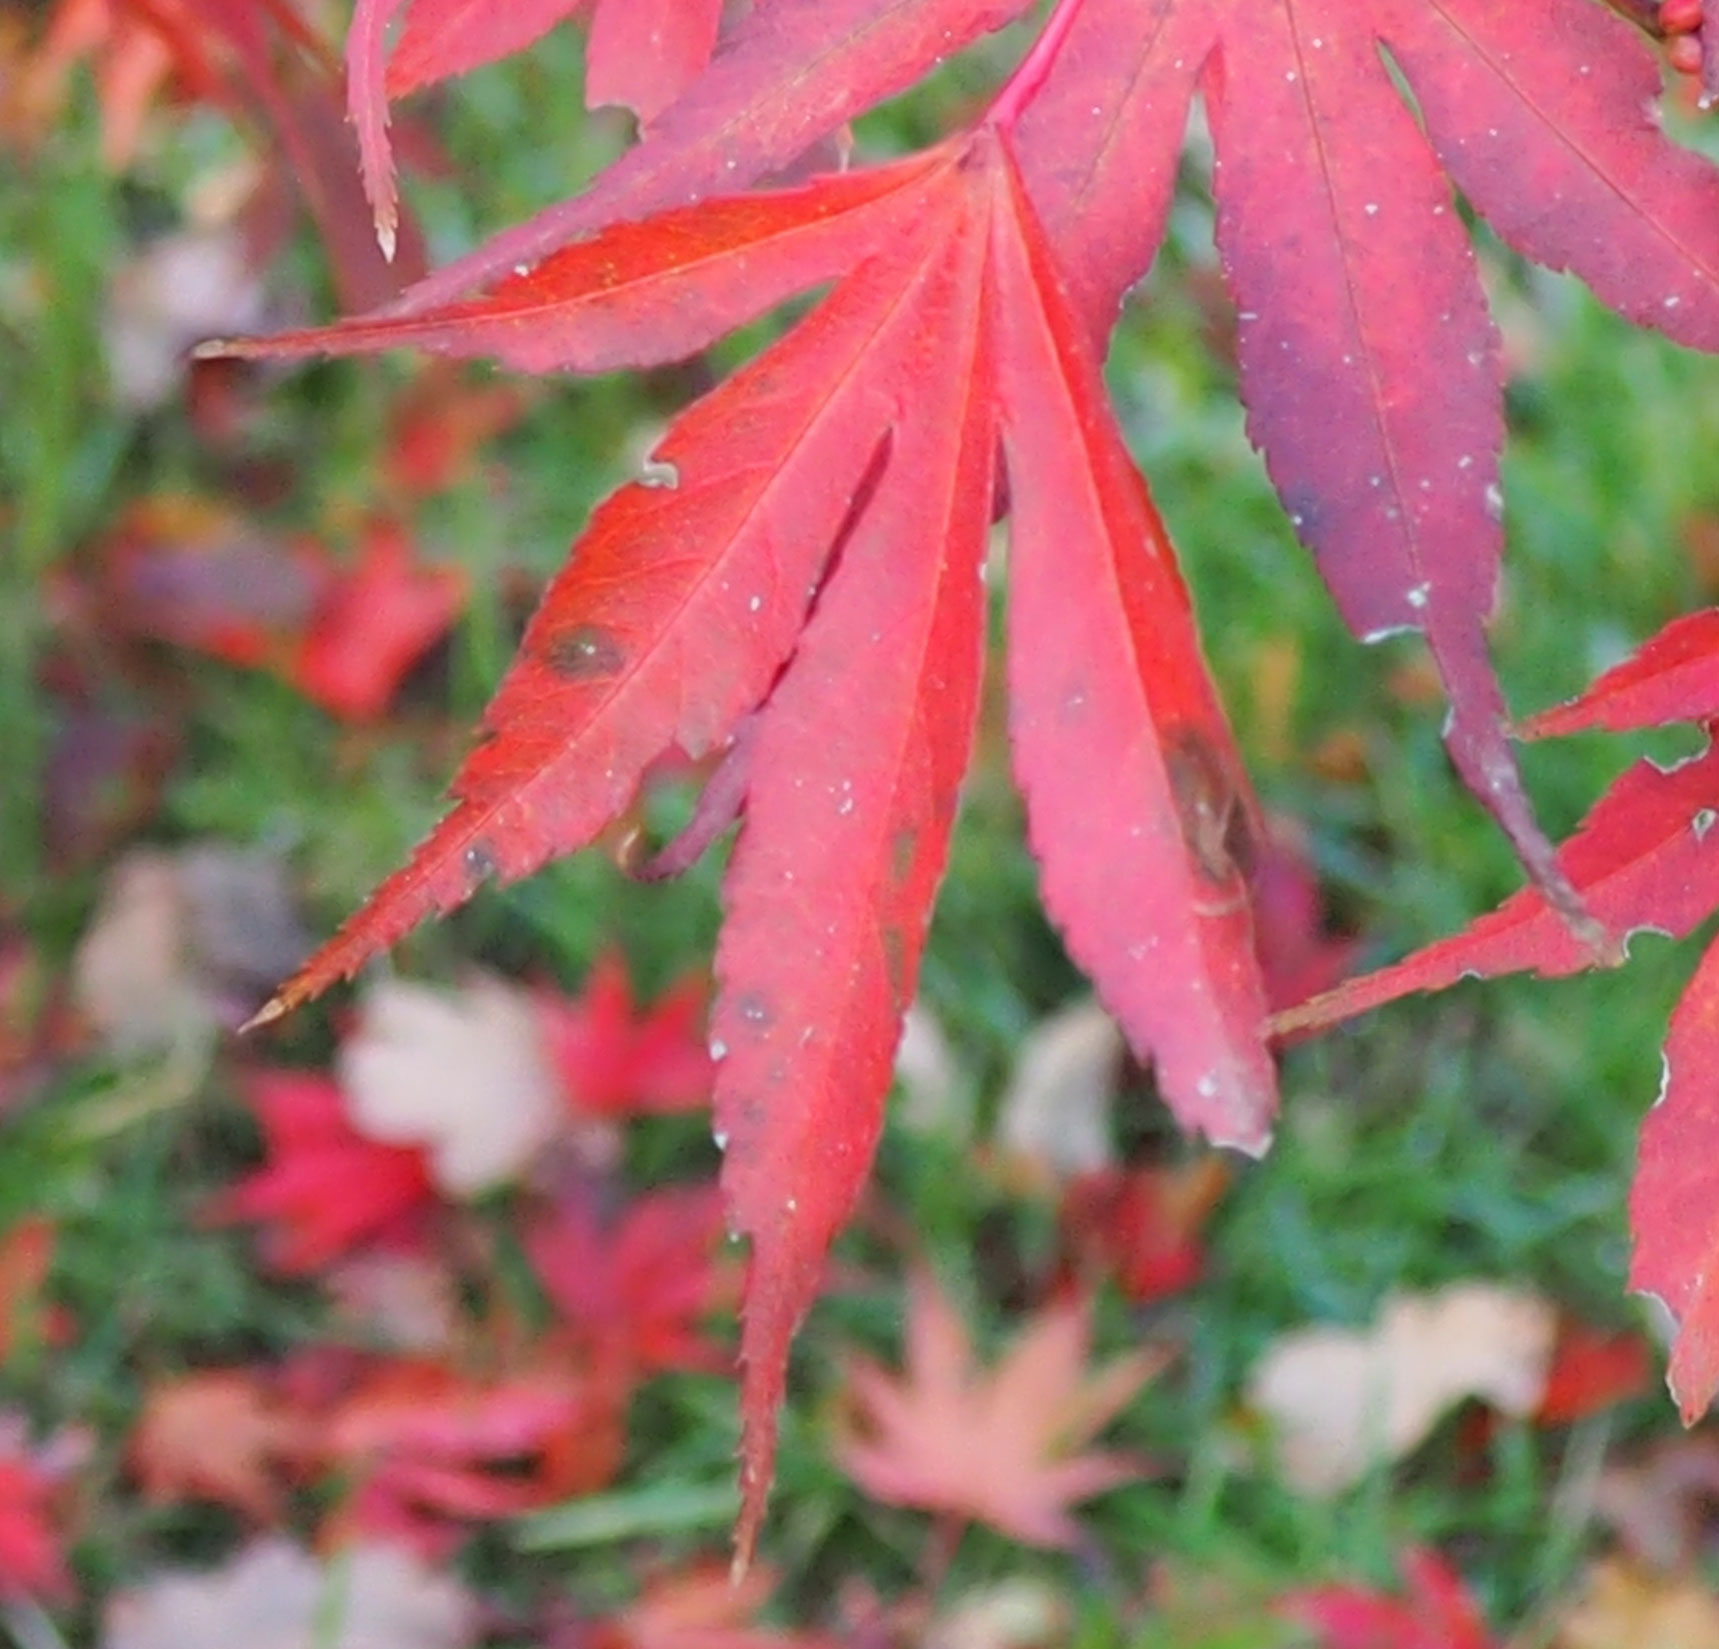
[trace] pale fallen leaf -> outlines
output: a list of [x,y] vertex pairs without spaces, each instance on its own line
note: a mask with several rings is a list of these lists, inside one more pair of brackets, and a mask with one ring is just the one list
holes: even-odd
[[235,1027],[254,1009],[264,991],[299,962],[308,948],[279,862],[270,856],[204,842],[170,852],[142,847],[126,854],[114,865],[72,963],[73,992],[80,1014],[112,1053],[128,1054],[194,1046],[206,1041],[220,1026]]
[[1334,1494],[1358,1481],[1376,1464],[1398,1460],[1418,1446],[1452,1406],[1477,1397],[1510,1416],[1528,1416],[1540,1400],[1556,1331],[1556,1314],[1550,1303],[1523,1292],[1473,1282],[1426,1295],[1401,1295],[1387,1301],[1375,1326],[1363,1329],[1313,1328],[1284,1335],[1268,1350],[1249,1379],[1248,1403],[1272,1424],[1281,1474],[1292,1487],[1309,1494]]
[[995,1140],[1006,1161],[1060,1179],[1098,1170],[1114,1161],[1110,1119],[1126,1043],[1114,1020],[1095,1000],[1086,999],[1062,1008],[1036,1025],[1021,1043],[1011,1080],[1000,1102]]
[[1598,1520],[1612,1529],[1625,1553],[1643,1563],[1667,1571],[1692,1561],[1719,1498],[1719,1438],[1699,1433],[1675,1435],[1655,1443],[1640,1456],[1606,1466],[1593,1491],[1593,1510]]
[[1046,1649],[1069,1642],[1074,1615],[1067,1597],[1045,1579],[1017,1576],[962,1594],[948,1612],[940,1614],[931,1624],[923,1639],[923,1649]]
[[1085,1447],[1166,1363],[1166,1354],[1146,1347],[1090,1369],[1090,1312],[1084,1300],[1065,1300],[1037,1311],[1004,1355],[990,1369],[976,1368],[966,1324],[927,1274],[911,1281],[906,1322],[905,1370],[895,1376],[867,1358],[851,1359],[848,1377],[848,1411],[835,1452],[844,1470],[873,1499],[981,1521],[1026,1544],[1072,1548],[1081,1533],[1070,1509],[1086,1499],[1146,1474],[1149,1465],[1139,1457]]
[[477,1637],[477,1603],[463,1589],[399,1547],[366,1544],[346,1549],[323,1562],[284,1539],[272,1538],[253,1543],[219,1569],[195,1573],[166,1573],[116,1595],[105,1610],[102,1649],[401,1649],[462,1649]]
[[480,974],[458,992],[387,980],[371,989],[363,1000],[359,1029],[341,1048],[338,1069],[355,1128],[371,1138],[393,1144],[423,1146],[429,1153],[432,1173],[442,1189],[459,1197],[478,1194],[513,1179],[551,1139],[563,1114],[558,1087],[541,1043],[529,993],[496,978]]
[[95,913],[78,946],[72,965],[73,995],[80,1013],[111,1052],[130,1054],[198,1043],[213,1033],[217,1024],[216,1006],[192,959],[186,902],[173,855],[142,848],[121,858],[108,878]]
[[263,284],[241,232],[233,227],[198,227],[163,236],[120,267],[112,281],[104,327],[110,381],[116,400],[124,409],[146,411],[169,399],[183,381],[189,347],[204,337],[258,330],[267,322]]
[[922,1002],[915,1002],[906,1014],[893,1072],[901,1097],[893,1115],[910,1130],[965,1141],[970,1139],[973,1119],[970,1088],[944,1028],[933,1011]]
[[1559,1649],[1719,1649],[1719,1602],[1709,1584],[1692,1575],[1660,1576],[1611,1558],[1599,1561],[1589,1573],[1582,1593],[1562,1618],[1555,1641]]

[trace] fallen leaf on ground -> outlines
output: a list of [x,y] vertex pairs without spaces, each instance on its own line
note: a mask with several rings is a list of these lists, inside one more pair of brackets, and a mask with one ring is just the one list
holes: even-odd
[[923,1638],[923,1649],[1050,1649],[1069,1642],[1074,1628],[1074,1611],[1068,1596],[1045,1579],[1021,1577],[1001,1581],[960,1595],[951,1607],[935,1616]]
[[252,328],[266,323],[265,286],[243,232],[236,226],[206,226],[178,230],[163,236],[121,263],[112,277],[103,328],[111,388],[121,409],[133,413],[153,410],[183,391],[189,347],[210,334]]
[[197,1497],[230,1506],[261,1522],[272,1521],[279,1511],[279,1491],[274,1474],[281,1454],[295,1433],[293,1421],[279,1409],[256,1375],[242,1369],[199,1371],[152,1385],[127,1444],[127,1458],[146,1502],[158,1506]]
[[118,1054],[198,1046],[221,1028],[236,1028],[254,1006],[259,985],[303,953],[302,938],[280,864],[273,857],[200,842],[171,852],[134,848],[115,864],[72,962],[73,997],[82,1015],[110,1050]]
[[1158,1351],[1138,1350],[1089,1372],[1090,1318],[1083,1301],[1052,1305],[1037,1313],[992,1371],[976,1370],[967,1329],[932,1279],[920,1274],[909,1286],[905,1371],[896,1377],[868,1359],[854,1358],[848,1375],[847,1415],[836,1452],[843,1468],[873,1499],[981,1521],[1026,1544],[1055,1547],[1075,1546],[1081,1534],[1070,1507],[1147,1472],[1145,1461],[1111,1451],[1078,1452],[1120,1412],[1168,1359]]
[[673,1369],[726,1372],[733,1354],[709,1336],[704,1320],[735,1293],[716,1261],[723,1233],[723,1211],[717,1187],[712,1185],[660,1189],[637,1198],[611,1220],[603,1221],[589,1198],[567,1198],[529,1230],[524,1242],[537,1276],[566,1322],[576,1344],[595,1366],[638,1377]]
[[422,1149],[383,1144],[358,1134],[349,1120],[347,1103],[338,1084],[322,1074],[283,1069],[242,1072],[238,1081],[264,1132],[270,1161],[209,1202],[203,1217],[216,1222],[264,1222],[272,1228],[264,1251],[271,1268],[287,1274],[315,1271],[363,1242],[405,1229],[412,1216],[432,1202],[434,1191]]
[[400,1146],[420,1146],[428,1153],[433,1177],[442,1190],[461,1198],[480,1194],[513,1179],[552,1138],[562,1118],[560,1090],[540,1037],[536,1005],[526,992],[494,976],[478,975],[456,992],[403,981],[381,981],[364,995],[358,1028],[342,1045],[337,1066],[354,1125],[369,1138]]
[[1113,1162],[1112,1107],[1127,1045],[1115,1020],[1096,1000],[1088,998],[1058,1010],[1035,1025],[1020,1044],[1010,1081],[999,1104],[995,1140],[1006,1161],[1052,1181],[1105,1168]]
[[1619,1460],[1605,1467],[1594,1490],[1595,1519],[1612,1530],[1627,1557],[1666,1573],[1695,1561],[1719,1506],[1719,1439],[1698,1433],[1669,1438],[1649,1447],[1639,1458]]
[[112,1597],[103,1616],[102,1649],[314,1649],[463,1649],[478,1638],[478,1606],[464,1589],[402,1549],[380,1544],[360,1545],[337,1552],[323,1562],[285,1539],[271,1538],[251,1544],[219,1568],[199,1573],[164,1573]]
[[65,1557],[66,1536],[62,1526],[58,1500],[63,1480],[88,1454],[88,1439],[83,1433],[67,1429],[39,1446],[29,1444],[27,1422],[17,1414],[0,1411],[0,1599],[25,1597],[66,1602],[74,1593]]
[[696,976],[681,980],[646,1009],[636,1001],[623,956],[611,950],[596,961],[582,991],[575,998],[544,991],[535,1000],[544,1047],[572,1109],[582,1117],[613,1118],[684,1111],[708,1104],[714,1075],[704,1036],[707,988]]
[[311,1445],[317,1471],[337,1473],[353,1490],[336,1516],[336,1527],[406,1543],[428,1556],[446,1555],[462,1523],[512,1516],[607,1484],[619,1468],[624,1445],[620,1422],[624,1393],[563,1366],[481,1381],[426,1359],[377,1364],[331,1410]]
[[1279,1599],[1279,1613],[1316,1631],[1322,1649],[1496,1649],[1484,1617],[1459,1575],[1434,1551],[1416,1548],[1403,1553],[1400,1564],[1410,1592],[1407,1598],[1356,1585],[1342,1584],[1298,1590]]
[[1555,1641],[1559,1649],[1719,1649],[1719,1601],[1710,1582],[1695,1574],[1657,1575],[1610,1557],[1597,1563],[1589,1573],[1581,1595],[1562,1617]]
[[1174,1167],[1107,1168],[1075,1178],[1067,1187],[1059,1213],[1059,1228],[1068,1266],[1090,1284],[1101,1276],[1113,1276],[1125,1299],[1142,1305],[1190,1286],[1199,1278],[1206,1254],[1199,1235],[1230,1182],[1230,1170],[1215,1152]]
[[1560,1324],[1544,1386],[1534,1419],[1544,1425],[1567,1425],[1647,1392],[1654,1381],[1655,1356],[1646,1339],[1634,1332],[1607,1333],[1570,1319]]
[[380,1349],[425,1354],[451,1349],[458,1337],[460,1312],[454,1279],[446,1265],[427,1254],[402,1249],[376,1248],[350,1255],[329,1268],[321,1282],[335,1304],[338,1317],[355,1343]]
[[1374,1466],[1402,1458],[1422,1442],[1450,1407],[1475,1397],[1512,1416],[1531,1416],[1543,1393],[1556,1330],[1556,1314],[1550,1304],[1530,1294],[1482,1283],[1466,1283],[1425,1295],[1399,1295],[1389,1300],[1370,1329],[1312,1328],[1285,1334],[1268,1350],[1249,1378],[1247,1401],[1273,1425],[1279,1469],[1291,1487],[1311,1495],[1335,1494],[1359,1481]]
[[56,1240],[56,1228],[46,1216],[26,1217],[0,1237],[0,1365],[4,1365],[20,1346],[37,1346],[60,1337],[68,1325],[54,1308],[44,1302],[43,1292],[52,1263]]
[[447,631],[465,604],[467,581],[461,569],[422,562],[404,528],[392,521],[373,521],[364,527],[355,558],[334,566],[288,666],[287,677],[306,696],[332,714],[351,721],[371,721],[384,714],[411,668]]

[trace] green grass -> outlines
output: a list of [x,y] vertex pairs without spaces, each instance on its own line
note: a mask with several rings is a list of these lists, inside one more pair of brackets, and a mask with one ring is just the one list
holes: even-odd
[[[1461,1471],[1453,1425],[1406,1464],[1323,1506],[1298,1498],[1246,1463],[1250,1429],[1236,1405],[1248,1367],[1275,1335],[1312,1321],[1366,1322],[1389,1291],[1482,1276],[1543,1290],[1592,1323],[1626,1325],[1624,1204],[1636,1127],[1658,1084],[1658,1039],[1694,948],[1648,941],[1624,973],[1552,984],[1514,981],[1402,1004],[1287,1057],[1283,1124],[1271,1156],[1241,1172],[1213,1227],[1210,1274],[1197,1291],[1143,1315],[1104,1301],[1103,1344],[1169,1334],[1187,1347],[1117,1430],[1167,1463],[1161,1479],[1105,1497],[1089,1514],[1094,1546],[1078,1560],[1024,1553],[975,1530],[956,1549],[946,1594],[1004,1575],[1045,1573],[1081,1590],[1077,1643],[1217,1649],[1261,1628],[1142,1616],[1138,1600],[1149,1563],[1222,1579],[1240,1599],[1334,1575],[1390,1582],[1403,1544],[1429,1540],[1455,1554],[1499,1620],[1523,1620],[1567,1589],[1599,1535],[1560,1492],[1600,1451],[1674,1429],[1657,1394],[1565,1435],[1501,1426],[1480,1472]],[[1212,655],[1267,802],[1303,822],[1337,908],[1380,961],[1459,926],[1516,885],[1509,850],[1453,777],[1438,738],[1439,710],[1392,696],[1412,642],[1365,650],[1348,638],[1270,493],[1190,283],[1212,279],[1207,211],[1193,185],[1177,209],[1172,250],[1132,313],[1111,370],[1128,426],[1189,569]],[[459,741],[504,664],[519,619],[500,594],[508,571],[544,577],[675,389],[662,379],[552,385],[491,454],[508,472],[505,509],[476,481],[439,502],[422,524],[431,553],[467,567],[478,595],[421,713],[353,735],[268,678],[170,654],[147,682],[96,671],[97,694],[180,720],[184,749],[145,834],[165,843],[212,837],[286,852],[314,930],[327,932],[431,823]],[[209,1555],[234,1531],[224,1518],[140,1508],[123,1485],[118,1448],[149,1380],[190,1365],[265,1357],[323,1332],[315,1296],[260,1279],[243,1236],[201,1230],[194,1209],[254,1151],[233,1109],[226,1052],[168,1115],[101,1109],[136,1074],[85,1061],[63,1065],[5,1129],[0,1214],[46,1211],[61,1224],[52,1289],[79,1325],[71,1347],[14,1362],[5,1389],[43,1424],[74,1419],[98,1431],[97,1501],[78,1560],[97,1591],[172,1558]],[[99,331],[105,280],[143,223],[171,213],[189,161],[168,152],[123,188],[98,171],[87,104],[24,169],[0,175],[0,498],[0,718],[9,747],[0,810],[0,911],[60,965],[93,910],[105,865],[48,875],[41,856],[40,771],[61,713],[41,685],[54,634],[43,591],[55,567],[80,566],[128,498],[225,484],[174,408],[140,419],[116,412],[103,384]],[[1711,364],[1625,328],[1573,289],[1491,253],[1487,268],[1533,350],[1510,389],[1509,560],[1495,646],[1511,703],[1526,710],[1559,699],[1670,617],[1710,596],[1678,545],[1689,518],[1719,508],[1705,454],[1719,441],[1719,380]],[[923,979],[987,1114],[1030,1026],[1081,986],[1042,916],[996,743],[972,781]],[[627,1477],[607,1499],[481,1542],[473,1561],[504,1589],[546,1573],[592,1598],[625,1588],[615,1546],[643,1530],[667,1548],[709,1548],[724,1512],[734,1393],[721,1382],[678,1378],[646,1394]],[[811,1607],[856,1573],[887,1595],[911,1583],[927,1541],[923,1518],[865,1504],[826,1456],[839,1346],[894,1350],[900,1299],[889,1270],[871,1288],[822,1303],[801,1342],[769,1546],[790,1603]],[[467,960],[573,981],[616,938],[653,985],[708,957],[718,918],[716,866],[668,888],[638,889],[591,855],[499,893],[401,947],[403,971],[449,977]],[[611,150],[563,92],[572,45],[463,82],[443,103],[449,152],[482,191],[440,182],[422,196],[432,240],[444,254],[559,194]],[[1044,1262],[1049,1217],[980,1174],[966,1138],[889,1133],[877,1182],[999,1343],[1009,1278]],[[373,362],[310,367],[273,386],[253,457],[291,456],[293,485],[266,513],[283,530],[366,507],[387,393],[413,369]],[[1567,830],[1638,746],[1593,737],[1524,753],[1526,772],[1549,827]],[[640,1181],[711,1159],[696,1123],[643,1128],[630,1147]],[[1280,746],[1264,736],[1283,709],[1259,701],[1260,658],[1275,647],[1300,661]],[[1307,754],[1337,734],[1357,739],[1368,763],[1362,782],[1322,779]],[[307,1059],[327,1051],[330,1020],[320,1008],[274,1047]],[[859,1233],[843,1253],[880,1267],[896,1261]],[[882,138],[919,138],[911,112]],[[316,268],[306,242],[288,275]]]

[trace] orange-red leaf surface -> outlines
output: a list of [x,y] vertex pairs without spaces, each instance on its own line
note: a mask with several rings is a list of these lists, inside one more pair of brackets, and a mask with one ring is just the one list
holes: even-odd
[[1626,661],[1605,672],[1578,698],[1532,717],[1520,730],[1527,737],[1557,736],[1594,728],[1618,731],[1719,717],[1719,609],[1707,609],[1675,619]]
[[483,296],[415,311],[406,317],[354,318],[326,328],[204,345],[205,353],[287,358],[325,352],[346,354],[409,346],[460,357],[490,356],[523,372],[598,371],[658,364],[687,356],[790,297],[847,271],[868,249],[920,217],[943,170],[942,156],[934,152],[870,171],[823,178],[802,188],[722,200],[660,215],[643,224],[621,223],[505,278]]
[[910,86],[933,65],[1026,10],[1029,0],[772,0],[751,10],[698,81],[586,192],[500,234],[412,287],[389,312],[417,313],[471,292],[595,229],[738,190],[782,169],[859,113]]
[[[1608,929],[1623,935],[1646,929],[1682,937],[1719,907],[1719,783],[1719,749],[1712,749],[1667,771],[1644,759],[1622,774],[1559,853],[1564,871]],[[1545,978],[1566,975],[1592,965],[1594,957],[1535,888],[1522,890],[1457,936],[1436,942],[1392,966],[1346,983],[1273,1019],[1274,1032],[1288,1034],[1330,1025],[1412,992],[1444,989],[1464,977],[1491,977],[1530,970]]]
[[880,453],[905,372],[926,357],[916,304],[920,265],[911,242],[863,264],[799,328],[679,419],[657,449],[655,484],[632,483],[599,507],[576,557],[551,586],[485,719],[491,737],[471,755],[453,787],[460,804],[344,931],[282,990],[266,1018],[314,994],[430,914],[460,904],[490,875],[510,881],[589,841],[628,804],[647,766],[673,746],[694,757],[720,746],[763,696],[792,648],[832,548]]
[[1713,1079],[1719,1054],[1719,942],[1709,948],[1673,1014],[1665,1050],[1661,1095],[1643,1123],[1637,1173],[1630,1198],[1630,1220],[1634,1243],[1629,1286],[1659,1297],[1677,1324],[1667,1378],[1687,1425],[1707,1411],[1719,1389],[1719,1086]]
[[[718,1065],[715,1114],[733,1225],[752,1239],[743,1329],[743,1509],[738,1544],[744,1558],[762,1515],[790,1338],[816,1295],[827,1245],[845,1222],[869,1171],[903,1015],[914,994],[918,962],[975,727],[984,625],[981,576],[995,454],[983,305],[987,178],[979,174],[941,208],[952,234],[930,251],[914,277],[914,341],[888,385],[895,423],[884,474],[851,535],[787,674],[761,714],[755,735],[744,825],[729,875],[711,1038]],[[855,668],[864,674],[865,715],[853,714]]]
[[1082,1451],[1163,1364],[1160,1355],[1140,1349],[1089,1373],[1090,1320],[1085,1303],[1074,1301],[1048,1307],[1036,1316],[998,1364],[987,1373],[974,1369],[970,1337],[955,1310],[927,1276],[914,1281],[907,1311],[905,1371],[897,1378],[869,1361],[856,1359],[849,1376],[850,1419],[838,1451],[842,1466],[876,1500],[983,1521],[1016,1541],[1051,1547],[1074,1546],[1081,1532],[1069,1509],[1079,1502],[1144,1473],[1143,1461],[1108,1451]]

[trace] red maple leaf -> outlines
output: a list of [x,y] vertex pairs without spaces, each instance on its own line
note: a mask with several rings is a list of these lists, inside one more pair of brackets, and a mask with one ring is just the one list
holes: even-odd
[[607,1484],[619,1467],[623,1446],[619,1395],[611,1384],[558,1368],[480,1382],[433,1362],[399,1361],[376,1366],[323,1416],[308,1454],[319,1472],[338,1470],[354,1487],[340,1514],[340,1524],[369,1536],[400,1539],[431,1556],[443,1555],[457,1523],[511,1516]]
[[356,563],[339,568],[328,580],[287,670],[288,678],[308,697],[336,715],[353,720],[373,720],[386,710],[409,670],[447,630],[465,603],[465,576],[455,567],[425,567],[416,563],[410,538],[398,524],[379,520],[365,527]]
[[1023,1543],[1055,1547],[1075,1546],[1080,1535],[1069,1507],[1143,1473],[1143,1461],[1110,1451],[1082,1451],[1163,1363],[1150,1351],[1136,1351],[1089,1375],[1087,1368],[1091,1322],[1083,1301],[1052,1305],[1039,1314],[993,1370],[975,1371],[969,1337],[956,1311],[929,1278],[921,1276],[912,1284],[907,1313],[906,1369],[899,1379],[866,1360],[855,1360],[848,1377],[851,1420],[837,1451],[844,1469],[876,1500],[980,1520]]
[[[1670,1363],[1670,1383],[1687,1423],[1699,1418],[1719,1392],[1719,1290],[1712,1281],[1719,1252],[1713,1144],[1719,1140],[1719,1106],[1711,1076],[1719,1049],[1719,948],[1717,944],[1704,956],[1671,1020],[1661,1098],[1645,1119],[1630,1209],[1635,1245],[1630,1285],[1659,1296],[1679,1325]],[[1613,931],[1626,935],[1645,929],[1682,938],[1719,907],[1719,746],[1667,769],[1640,760],[1617,780],[1559,854],[1570,879]],[[1275,1018],[1274,1027],[1287,1035],[1327,1025],[1414,991],[1443,989],[1461,979],[1532,970],[1543,975],[1569,974],[1593,963],[1535,890],[1528,888],[1451,938],[1436,942],[1393,966],[1351,981]],[[1711,610],[1675,621],[1576,699],[1531,719],[1525,730],[1536,735],[1597,729],[1624,730],[1719,714],[1719,627]]]
[[731,1355],[708,1336],[703,1323],[727,1293],[713,1254],[722,1234],[722,1208],[714,1185],[664,1189],[636,1198],[613,1221],[602,1221],[589,1199],[566,1199],[528,1231],[525,1241],[534,1269],[582,1352],[595,1365],[626,1380],[670,1369],[715,1371],[728,1368]]
[[1279,1599],[1280,1613],[1318,1633],[1322,1649],[1494,1649],[1497,1641],[1459,1575],[1434,1551],[1413,1547],[1399,1561],[1410,1591],[1408,1598],[1354,1585],[1332,1585],[1296,1591]]
[[[984,628],[980,573],[992,509],[1006,502],[1011,539],[1008,638],[1014,757],[1049,910],[1184,1124],[1251,1151],[1266,1145],[1276,1100],[1247,880],[1260,830],[1246,778],[1204,666],[1175,559],[1106,403],[1096,347],[1160,240],[1191,98],[1203,94],[1215,138],[1219,249],[1240,313],[1239,356],[1253,439],[1348,619],[1363,636],[1422,630],[1450,695],[1454,762],[1511,836],[1535,879],[1532,947],[1495,953],[1568,970],[1603,948],[1572,880],[1606,920],[1628,903],[1609,849],[1555,855],[1530,816],[1483,639],[1500,549],[1502,408],[1496,342],[1452,184],[1525,255],[1577,273],[1623,314],[1697,347],[1719,347],[1719,169],[1666,139],[1650,117],[1659,70],[1643,37],[1587,0],[1061,0],[1007,86],[971,131],[905,160],[736,195],[1024,8],[1024,0],[768,0],[732,27],[709,65],[587,192],[496,238],[369,318],[234,349],[280,355],[415,345],[534,370],[607,370],[681,358],[799,291],[833,288],[797,327],[675,422],[642,478],[606,501],[531,625],[442,826],[264,1012],[283,1013],[492,876],[513,879],[597,837],[665,754],[719,755],[746,817],[729,873],[712,1046],[731,1220],[753,1243],[744,1324],[744,1553],[759,1519],[788,1344],[864,1178],[973,731]],[[352,100],[384,205],[381,3],[354,30]],[[1614,806],[1666,813],[1644,776]]]
[[432,1202],[435,1194],[422,1150],[379,1144],[360,1135],[350,1126],[339,1087],[328,1077],[294,1070],[253,1070],[240,1078],[247,1100],[257,1115],[268,1145],[271,1162],[212,1200],[204,1216],[215,1221],[262,1221],[274,1227],[268,1249],[272,1266],[286,1274],[314,1271],[366,1240],[400,1229],[409,1217]]
[[595,962],[582,992],[572,999],[546,991],[536,997],[540,1033],[572,1109],[581,1117],[608,1118],[669,1113],[696,1108],[709,1100],[714,1071],[702,1038],[706,992],[702,981],[691,977],[673,987],[648,1009],[639,1011],[623,957],[610,951]]

